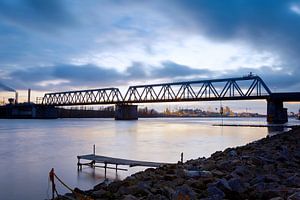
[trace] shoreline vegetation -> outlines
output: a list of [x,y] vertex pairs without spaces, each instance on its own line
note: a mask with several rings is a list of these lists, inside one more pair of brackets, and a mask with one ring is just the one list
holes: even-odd
[[[287,199],[291,200],[300,199],[300,128],[296,128],[287,132],[264,138],[236,148],[228,148],[223,151],[218,151],[214,153],[208,158],[204,158],[193,159],[186,162],[163,166],[155,169],[150,168],[132,175],[123,180],[111,182],[105,181],[97,185],[93,189],[86,191],[82,191],[76,188],[75,191],[93,199],[122,199],[127,200],[146,199],[161,200],[168,199],[181,200],[204,199],[270,199],[274,200]],[[58,199],[75,199],[76,197],[72,194],[66,194]]]

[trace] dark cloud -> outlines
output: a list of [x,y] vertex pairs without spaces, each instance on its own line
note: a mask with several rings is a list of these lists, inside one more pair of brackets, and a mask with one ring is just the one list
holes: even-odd
[[[199,34],[203,34],[212,40],[221,42],[223,41],[227,42],[233,40],[240,40],[251,45],[257,50],[262,50],[277,53],[281,58],[286,68],[298,68],[300,64],[300,60],[298,54],[300,50],[300,15],[292,11],[290,7],[297,3],[299,7],[299,1],[289,0],[282,1],[264,0],[253,0],[249,1],[241,0],[229,0],[225,1],[221,0],[192,0],[190,1],[178,1],[178,6],[177,8],[186,19],[191,21],[194,23],[185,23],[180,25],[187,30],[195,29],[195,27],[188,27],[187,24],[192,24],[197,26],[196,30]],[[182,16],[178,15],[174,18]]]
[[138,62],[134,62],[133,64],[126,69],[126,75],[129,76],[133,79],[137,79],[147,77],[146,66],[142,63]]
[[0,82],[0,90],[9,91],[13,92],[16,91],[12,88]]
[[0,3],[0,18],[5,22],[13,26],[21,26],[27,28],[32,28],[37,29],[44,32],[56,30],[58,28],[60,28],[74,24],[74,19],[71,14],[66,8],[66,6],[63,1],[57,0],[46,1],[34,0],[2,0]]
[[[25,66],[57,65],[57,63],[68,63],[72,60],[94,56],[103,52],[110,54],[115,53],[119,51],[126,52],[131,44],[146,46],[143,43],[144,34],[148,34],[148,40],[152,31],[143,31],[146,27],[151,26],[144,22],[145,15],[141,9],[135,8],[134,12],[129,9],[133,7],[134,2],[122,1],[84,1],[52,0],[48,1],[32,0],[1,0],[0,5],[0,65],[5,66],[9,65],[14,67]],[[93,61],[89,60],[83,63],[89,63]],[[155,23],[156,28],[158,23]]]
[[300,14],[291,10],[292,6],[300,6],[300,2],[293,0],[278,1],[268,0],[253,0],[249,1],[241,0],[192,0],[188,1],[176,1],[176,6],[170,7],[170,11],[163,13],[174,21],[177,21],[177,27],[189,33],[203,35],[214,42],[223,43],[242,41],[244,44],[248,44],[253,49],[258,52],[270,52],[274,56],[279,58],[278,63],[273,66],[262,66],[259,68],[247,68],[241,67],[234,70],[229,70],[225,68],[221,73],[229,76],[240,76],[251,71],[260,75],[273,90],[282,91],[292,90],[296,91],[300,89],[299,73],[300,61],[299,53],[300,51]]
[[[33,67],[25,68],[21,70],[16,70],[10,73],[9,75],[12,80],[15,80],[16,87],[19,89],[24,89],[29,87],[33,89],[44,90],[60,89],[63,88],[68,89],[72,87],[95,87],[98,85],[105,86],[109,84],[118,82],[122,81],[123,76],[119,72],[114,69],[109,69],[89,64],[90,65],[79,65],[81,66],[66,64],[59,64],[61,65],[42,67]],[[63,80],[61,83],[55,84],[51,84],[52,81],[58,81]],[[49,81],[50,83],[44,85],[40,83]]]
[[30,0],[0,0],[0,65],[4,67],[7,66],[45,65],[46,64],[50,65],[56,62],[65,62],[66,58],[76,50],[66,48],[66,44],[71,44],[64,37],[66,30],[76,30],[78,24],[77,19],[69,9],[65,1],[55,0],[48,1]]
[[240,68],[233,70],[226,70],[223,76],[228,77],[240,77],[240,76],[249,74],[251,72],[255,74],[256,75],[260,76],[267,85],[272,92],[282,92],[299,91],[300,89],[300,85],[299,78],[300,72],[297,71],[292,73],[288,70],[280,68],[276,69],[275,67],[266,66],[262,66],[258,68]]
[[[300,88],[299,80],[300,72],[292,73],[284,69],[274,69],[274,67],[263,66],[259,68],[240,68],[233,70],[215,71],[208,69],[197,69],[171,62],[172,61],[165,61],[159,66],[153,66],[149,67],[142,63],[134,63],[123,72],[118,71],[114,69],[88,64],[90,65],[79,65],[81,66],[63,64],[54,66],[25,68],[22,70],[16,70],[9,74],[10,79],[11,81],[17,89],[23,89],[30,88],[40,90],[55,90],[53,91],[77,88],[90,88],[115,87],[123,85],[127,86],[129,82],[135,81],[139,82],[152,83],[157,80],[164,82],[188,81],[215,78],[240,77],[251,72],[262,77],[271,90],[277,92],[298,91]],[[51,84],[51,81],[55,81],[58,80],[65,80],[55,84]],[[48,84],[39,84],[48,81]]]
[[60,79],[65,79],[70,81],[76,84],[77,80],[79,82],[85,81],[83,82],[90,83],[104,83],[106,82],[119,80],[122,78],[120,74],[114,69],[108,69],[89,64],[91,65],[76,66],[70,65],[61,65],[54,67],[53,76],[54,77]]
[[202,76],[212,75],[212,73],[210,70],[204,69],[198,69],[192,68],[188,66],[182,65],[170,61],[167,61],[163,62],[161,67],[157,67],[152,69],[151,71],[153,76],[156,78],[172,78],[190,76],[198,76],[198,77]]
[[[213,73],[210,70],[194,69],[190,67],[174,63],[170,61],[166,61],[161,64],[161,66],[152,66],[148,68],[144,63],[134,63],[123,72],[120,72],[111,68],[107,68],[90,64],[88,65],[79,65],[81,66],[66,64],[62,64],[54,66],[42,67],[31,67],[13,71],[9,74],[10,80],[14,80],[15,87],[18,89],[24,89],[29,88],[41,90],[61,90],[62,88],[69,89],[73,87],[80,87],[84,88],[89,87],[98,87],[111,86],[128,85],[128,81],[146,81],[150,83],[156,79],[164,79],[173,81],[181,79],[178,78],[190,77],[188,76],[199,77]],[[55,81],[57,80],[65,80],[56,85],[51,83],[47,84],[39,84],[47,81]]]

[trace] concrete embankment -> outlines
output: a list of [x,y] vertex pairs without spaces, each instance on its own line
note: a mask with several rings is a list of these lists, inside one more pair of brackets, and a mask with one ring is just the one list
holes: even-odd
[[[190,160],[183,164],[166,165],[156,169],[148,169],[143,172],[137,173],[121,181],[112,182],[111,184],[102,183],[96,186],[91,190],[83,192],[85,194],[95,199],[124,199],[128,200],[141,199],[178,199],[182,200],[193,199],[271,199],[275,200],[286,199],[300,199],[300,129],[295,129],[288,132],[269,137],[253,142],[241,147],[227,149],[223,152],[219,151],[212,154],[210,158],[199,158],[194,160]],[[70,197],[73,195],[66,195]]]

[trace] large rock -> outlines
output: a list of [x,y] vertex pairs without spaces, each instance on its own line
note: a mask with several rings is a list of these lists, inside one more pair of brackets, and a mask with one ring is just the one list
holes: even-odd
[[91,193],[92,197],[97,198],[102,198],[106,192],[105,190],[102,189],[94,191]]
[[237,166],[233,172],[241,176],[243,176],[248,175],[249,171],[250,170],[246,167],[248,166],[242,165],[238,165],[240,166]]
[[230,150],[228,153],[228,156],[233,157],[237,156],[238,155],[236,150],[232,149],[234,150]]
[[225,197],[225,193],[221,190],[215,186],[210,186],[210,188],[209,186],[207,190],[208,194],[208,195],[210,199],[219,200],[223,199]]
[[94,187],[94,190],[98,190],[103,188],[107,186],[111,183],[112,183],[112,181],[107,179],[104,180],[104,181]]
[[191,188],[186,184],[183,185],[179,187],[176,187],[175,193],[172,195],[172,199],[176,200],[179,199],[188,199],[192,200],[197,198],[196,197],[195,193],[192,188]]
[[209,171],[204,170],[194,171],[190,170],[186,170],[185,173],[186,176],[190,178],[201,177],[208,178],[213,177],[213,174]]
[[296,174],[292,176],[287,179],[286,180],[285,182],[287,186],[294,187],[300,187],[300,177]]
[[266,177],[264,178],[265,182],[269,183],[272,182],[280,182],[280,179],[278,178],[279,177],[274,174],[268,174],[264,176]]
[[300,191],[299,191],[297,192],[296,192],[290,196],[289,195],[288,200],[300,200]]
[[125,195],[123,199],[124,200],[138,200],[138,198],[134,197],[136,196],[130,195]]
[[150,188],[148,184],[144,182],[141,182],[136,185],[129,186],[125,187],[127,186],[121,186],[118,191],[119,194],[124,195],[128,194],[132,194],[136,196],[148,196],[151,192],[150,193]]
[[228,181],[228,185],[230,186],[231,190],[238,193],[242,193],[246,191],[246,188],[244,183],[238,178],[233,178]]
[[225,192],[232,191],[232,190],[227,180],[225,179],[220,179],[216,181],[213,185],[214,185],[218,188]]
[[220,178],[226,175],[227,174],[219,170],[215,169],[214,168],[211,172],[213,175]]

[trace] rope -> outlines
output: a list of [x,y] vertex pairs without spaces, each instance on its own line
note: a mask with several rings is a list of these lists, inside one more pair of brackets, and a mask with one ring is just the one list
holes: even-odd
[[[92,200],[94,199],[90,197],[80,193],[74,190],[65,183],[54,173],[54,169],[52,169],[49,174],[49,178],[54,184],[54,178],[55,178],[65,187],[69,190],[75,195],[76,199],[83,200]],[[55,187],[54,189],[55,191],[57,196],[59,196],[57,191]]]
[[67,185],[54,173],[55,178],[64,186],[73,193],[75,191],[73,190]]

